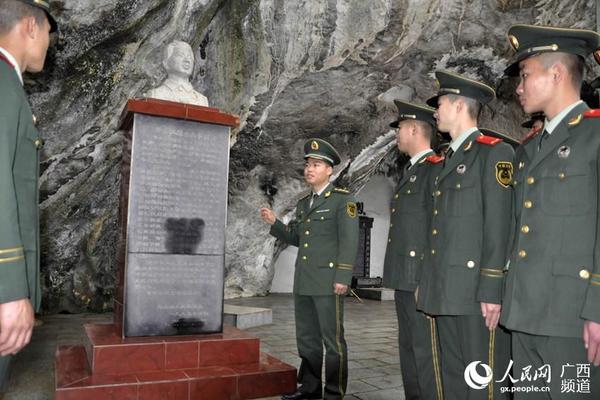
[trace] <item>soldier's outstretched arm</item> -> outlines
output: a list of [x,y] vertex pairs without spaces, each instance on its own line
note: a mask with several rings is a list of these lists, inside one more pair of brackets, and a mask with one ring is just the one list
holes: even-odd
[[298,247],[299,240],[299,236],[297,230],[297,222],[295,219],[286,225],[278,219],[276,217],[272,210],[263,208],[261,211],[261,216],[265,222],[271,224],[270,233],[271,235],[284,242]]

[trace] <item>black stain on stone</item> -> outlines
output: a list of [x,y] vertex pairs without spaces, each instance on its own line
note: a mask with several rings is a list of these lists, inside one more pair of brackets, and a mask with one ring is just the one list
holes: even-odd
[[165,228],[167,231],[166,250],[171,254],[193,254],[196,249],[202,240],[203,231],[205,224],[204,220],[200,218],[168,218],[165,223]]
[[204,325],[205,325],[203,321],[196,318],[180,318],[175,322],[170,325],[177,330],[177,335],[183,335],[190,334],[201,333]]

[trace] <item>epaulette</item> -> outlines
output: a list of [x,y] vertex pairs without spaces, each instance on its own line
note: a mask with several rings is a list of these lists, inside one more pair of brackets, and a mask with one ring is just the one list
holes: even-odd
[[592,109],[583,113],[583,117],[586,118],[600,118],[600,109]]
[[526,143],[538,134],[541,130],[541,128],[534,128],[536,129],[532,129],[526,136],[522,138],[521,143],[521,144],[525,144]]
[[306,199],[311,196],[312,192],[313,191],[308,191],[305,195],[301,197],[299,201]]
[[342,188],[337,187],[333,189],[335,192],[347,194],[351,193],[347,189],[343,188]]
[[431,163],[433,164],[437,164],[443,161],[445,157],[436,155],[431,155],[427,157],[426,156],[426,160]]
[[494,146],[499,143],[503,141],[502,139],[490,136],[482,135],[481,135],[477,137],[476,141],[479,143],[485,144],[490,146]]

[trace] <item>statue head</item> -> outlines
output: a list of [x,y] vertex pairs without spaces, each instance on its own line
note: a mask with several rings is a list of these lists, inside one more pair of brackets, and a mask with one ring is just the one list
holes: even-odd
[[191,76],[194,66],[194,55],[191,46],[185,42],[176,40],[172,42],[166,47],[163,61],[163,65],[169,76],[178,76],[187,79]]

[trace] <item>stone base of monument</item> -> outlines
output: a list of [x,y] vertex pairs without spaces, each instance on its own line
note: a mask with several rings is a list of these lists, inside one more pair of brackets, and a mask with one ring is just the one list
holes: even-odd
[[394,289],[386,288],[358,288],[354,290],[359,297],[366,299],[376,300],[383,301],[394,301]]
[[224,308],[223,313],[224,317],[223,322],[239,329],[246,329],[254,327],[272,324],[272,310],[268,308],[263,308],[243,306],[224,304]]
[[185,336],[145,337],[122,338],[113,324],[89,324],[85,326],[88,342],[82,346],[62,346],[58,348],[55,361],[56,388],[55,400],[86,399],[150,400],[159,399],[163,400],[200,399],[212,400],[251,399],[273,396],[296,391],[296,372],[295,368],[261,352],[259,339],[232,327],[225,326],[223,333]]

